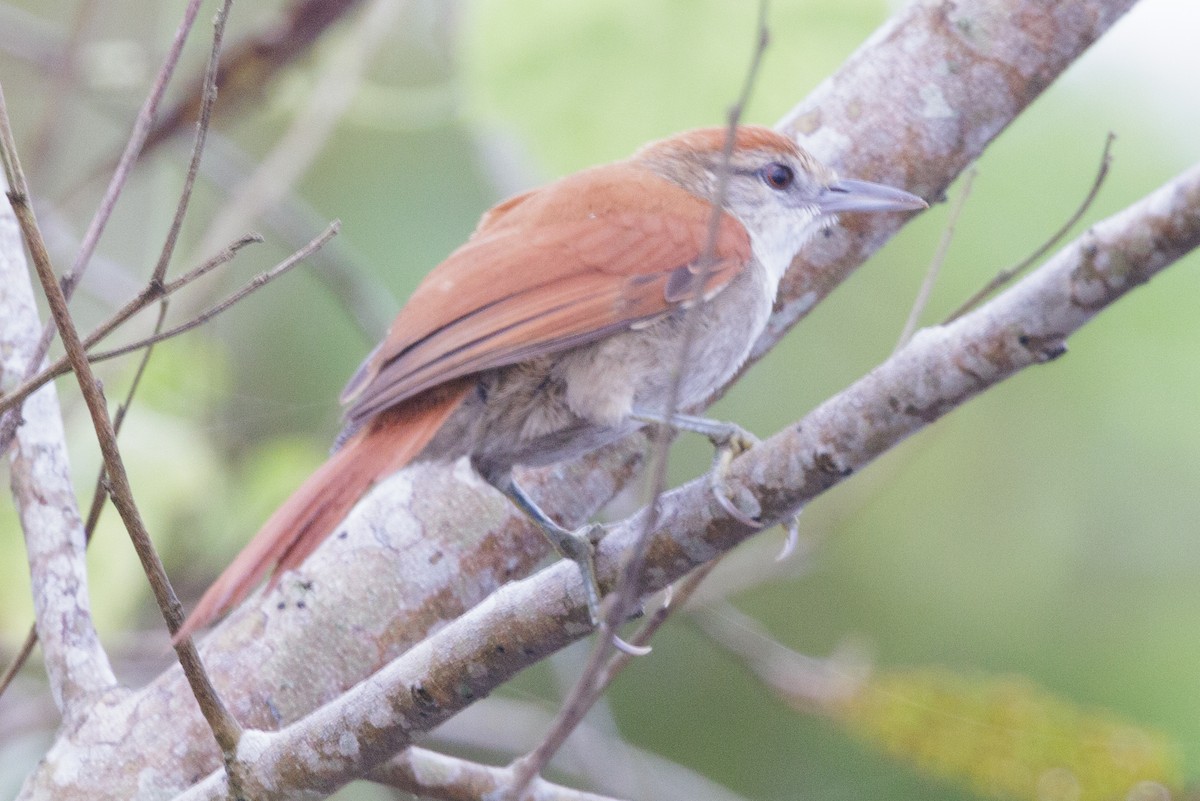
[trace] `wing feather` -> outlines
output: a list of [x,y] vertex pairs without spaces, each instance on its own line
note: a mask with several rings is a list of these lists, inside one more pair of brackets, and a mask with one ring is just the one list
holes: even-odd
[[750,238],[741,224],[727,213],[721,217],[711,266],[700,265],[708,235],[711,207],[707,202],[643,169],[617,164],[593,169],[506,201],[486,214],[471,239],[430,273],[401,311],[383,343],[368,358],[343,393],[349,421],[358,423],[408,398],[457,377],[530,359],[587,343],[669,312],[693,296],[697,279],[706,276],[705,297],[719,291],[750,261]]

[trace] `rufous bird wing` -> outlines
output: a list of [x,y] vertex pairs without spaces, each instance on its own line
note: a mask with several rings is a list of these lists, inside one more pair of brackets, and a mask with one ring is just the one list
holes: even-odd
[[741,223],[725,212],[719,215],[710,264],[703,264],[713,213],[710,203],[644,169],[623,163],[591,169],[506,201],[486,214],[471,239],[430,273],[394,321],[386,339],[368,358],[342,394],[351,426],[433,387],[456,378],[585,344],[668,312],[693,298],[701,276],[705,297],[719,291],[751,260],[750,238]]

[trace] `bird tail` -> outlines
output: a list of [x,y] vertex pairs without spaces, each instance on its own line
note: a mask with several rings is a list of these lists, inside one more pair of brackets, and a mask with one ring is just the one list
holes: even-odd
[[410,463],[421,452],[464,398],[471,384],[461,381],[422,394],[376,416],[352,436],[275,511],[250,542],[211,585],[171,641],[175,644],[194,633],[246,598],[266,575],[271,574],[269,588],[285,571],[297,567],[307,558],[376,482]]

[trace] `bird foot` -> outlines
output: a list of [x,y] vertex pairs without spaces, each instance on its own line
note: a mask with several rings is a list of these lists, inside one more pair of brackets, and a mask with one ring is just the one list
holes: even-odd
[[[710,475],[710,488],[718,505],[737,521],[751,528],[762,529],[765,525],[758,517],[748,514],[738,507],[734,500],[734,493],[728,482],[728,472],[733,459],[750,450],[762,440],[736,424],[721,423],[715,425],[709,439],[717,449]],[[780,524],[785,530],[785,542],[775,561],[782,561],[794,553],[799,543],[799,511],[783,520]]]

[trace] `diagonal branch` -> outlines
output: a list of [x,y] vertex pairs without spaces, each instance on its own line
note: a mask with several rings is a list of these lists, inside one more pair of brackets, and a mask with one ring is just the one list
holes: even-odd
[[[158,109],[182,53],[183,47],[199,12],[201,0],[189,0],[168,52],[135,121],[133,129],[98,207],[82,239],[80,247],[72,266],[61,278],[61,288],[65,298],[69,300],[87,268],[150,132]],[[53,328],[48,325],[39,342],[38,352],[43,358],[53,337]]]
[[[942,197],[948,187],[1018,115],[1058,78],[1066,68],[1136,4],[1136,0],[1076,0],[1054,3],[1033,3],[1022,0],[962,1],[953,3],[915,2],[906,5],[880,28],[838,70],[784,117],[777,127],[793,135],[820,160],[846,175],[903,187],[926,199]],[[845,219],[832,236],[805,247],[783,280],[771,323],[755,347],[746,368],[763,356],[796,324],[898,230],[902,216],[884,214]]]
[[[81,340],[85,349],[90,349],[115,330],[155,303],[169,298],[173,293],[218,267],[229,262],[244,246],[263,241],[257,234],[249,234],[228,245],[217,254],[179,278],[164,284],[151,281],[134,297],[128,301],[107,320],[99,325]],[[0,413],[5,413],[21,404],[30,394],[51,381],[70,372],[69,359],[64,355],[49,366],[45,366],[19,385],[0,396]],[[3,434],[0,432],[0,450],[3,450]]]
[[[118,200],[122,193],[148,135],[160,102],[182,53],[183,47],[198,14],[201,0],[189,0],[170,47],[135,121],[134,127],[98,208],[87,229],[72,267],[62,276],[60,286],[66,300],[70,299],[91,259]],[[24,379],[32,378],[48,353],[54,334],[54,321],[50,321],[44,328],[25,373]],[[16,425],[16,415],[10,411],[0,413],[0,446],[9,442]]]

